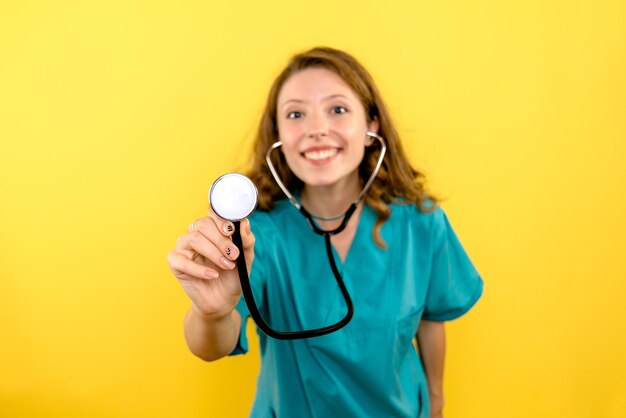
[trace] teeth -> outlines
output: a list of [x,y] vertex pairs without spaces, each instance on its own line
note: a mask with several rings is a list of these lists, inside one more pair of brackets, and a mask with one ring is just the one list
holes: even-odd
[[337,149],[330,149],[326,150],[318,151],[313,151],[307,152],[304,154],[307,159],[314,160],[320,160],[332,157],[333,156],[337,153]]

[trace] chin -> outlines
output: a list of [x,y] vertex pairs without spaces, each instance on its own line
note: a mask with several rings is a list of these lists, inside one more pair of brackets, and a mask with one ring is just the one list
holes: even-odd
[[317,187],[327,187],[340,184],[346,183],[350,183],[351,176],[347,175],[342,175],[338,173],[329,173],[325,174],[319,173],[314,174],[308,173],[300,178],[306,186]]
[[329,186],[334,184],[337,183],[338,179],[325,178],[315,177],[309,177],[307,178],[301,179],[306,186],[320,187],[325,186]]
[[303,182],[305,186],[327,186],[333,184],[340,179],[336,176],[332,175],[328,175],[320,173],[296,172],[292,170],[292,172],[299,180]]
[[336,167],[314,168],[298,166],[295,170],[291,169],[292,173],[307,186],[316,187],[323,187],[332,186],[336,184],[339,184],[345,181],[350,181],[353,175],[358,183],[358,174],[357,169],[358,167],[353,170],[348,170],[348,172],[344,172],[344,170],[337,170]]

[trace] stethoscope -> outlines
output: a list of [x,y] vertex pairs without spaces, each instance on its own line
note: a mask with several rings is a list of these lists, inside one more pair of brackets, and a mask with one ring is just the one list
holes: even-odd
[[[342,232],[357,208],[358,203],[365,197],[367,191],[371,186],[381,167],[386,151],[386,144],[382,137],[372,132],[367,132],[367,136],[378,140],[382,146],[376,166],[360,194],[344,213],[330,218],[323,218],[311,215],[289,191],[282,182],[271,160],[272,152],[282,146],[282,142],[278,141],[272,145],[266,154],[266,161],[277,184],[290,201],[303,215],[314,232],[324,237],[326,250],[331,268],[347,306],[347,312],[344,318],[334,324],[312,330],[288,332],[275,330],[265,322],[254,299],[246,264],[241,236],[240,221],[246,218],[256,209],[258,198],[258,192],[253,182],[244,175],[237,173],[229,173],[221,176],[212,185],[209,194],[209,201],[214,212],[220,217],[231,221],[234,225],[232,240],[239,250],[240,255],[236,261],[243,295],[250,314],[256,324],[263,333],[275,339],[288,340],[308,338],[325,335],[337,331],[349,323],[353,316],[354,312],[353,304],[335,261],[330,240],[331,236]],[[344,217],[338,227],[332,230],[321,229],[314,220],[329,220],[340,219]]]

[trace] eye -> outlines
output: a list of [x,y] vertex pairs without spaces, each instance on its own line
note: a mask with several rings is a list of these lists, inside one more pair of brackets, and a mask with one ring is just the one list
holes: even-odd
[[341,106],[336,106],[332,108],[331,112],[335,114],[339,114],[346,113],[347,111],[347,109],[345,107]]
[[302,117],[302,113],[298,111],[292,111],[294,112],[290,112],[287,116],[287,118],[291,119],[295,119],[300,118]]

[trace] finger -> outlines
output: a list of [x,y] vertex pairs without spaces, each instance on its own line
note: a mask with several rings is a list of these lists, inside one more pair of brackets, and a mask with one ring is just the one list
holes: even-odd
[[219,277],[219,273],[216,270],[196,263],[184,255],[176,252],[170,252],[168,255],[168,263],[171,269],[178,278],[187,279],[193,278],[206,279],[214,279]]
[[235,265],[232,260],[236,259],[240,252],[233,243],[228,239],[219,234],[214,223],[211,222],[205,225],[198,225],[196,231],[189,233],[185,236],[189,247],[198,253],[202,254],[206,258],[221,268],[226,269],[233,269]]
[[241,230],[242,244],[245,251],[254,247],[255,239],[254,234],[252,233],[249,219],[241,220]]
[[218,215],[209,207],[208,213],[208,217],[214,220],[214,221],[222,233],[226,236],[231,236],[234,231],[234,224],[230,221],[222,218]]
[[183,236],[178,238],[176,246],[177,251],[188,253],[199,253],[217,265],[231,270],[233,264],[228,262],[236,259],[239,255],[239,251],[229,238],[224,236],[218,229],[213,219],[209,217],[204,217],[193,222],[193,231],[188,233]]
[[[217,248],[219,248],[222,253],[227,259],[234,260],[238,257],[239,252],[233,244],[231,239],[224,234],[227,228],[222,227],[220,232],[220,227],[212,217],[207,216],[206,218],[201,218],[195,222],[195,232],[199,232],[209,240],[214,243]],[[221,218],[217,217],[219,223]]]

